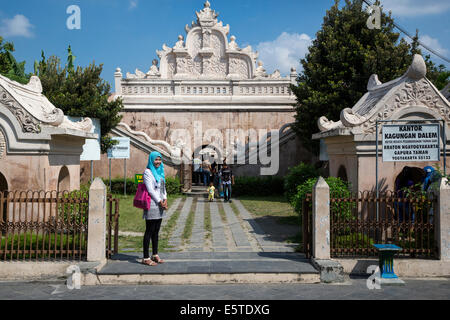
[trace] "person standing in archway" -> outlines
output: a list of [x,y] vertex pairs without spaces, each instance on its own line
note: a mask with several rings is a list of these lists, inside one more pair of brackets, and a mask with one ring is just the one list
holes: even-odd
[[231,168],[230,169],[225,161],[220,172],[220,177],[221,175],[223,189],[224,197],[224,202],[231,202],[232,185],[234,185],[234,177]]
[[[159,152],[152,152],[149,157],[147,168],[144,173],[143,178],[145,184],[151,198],[151,201],[149,210],[144,210],[143,217],[146,221],[146,229],[143,242],[143,247],[144,257],[142,263],[146,265],[153,266],[165,262],[158,256],[158,247],[159,233],[164,212],[164,211],[168,209],[167,200],[167,194],[165,184],[165,179],[164,166],[162,156]],[[150,259],[149,251],[150,239],[152,242],[152,256]]]

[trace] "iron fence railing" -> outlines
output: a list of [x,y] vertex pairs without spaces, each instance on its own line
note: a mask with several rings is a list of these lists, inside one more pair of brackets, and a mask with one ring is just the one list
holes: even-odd
[[[88,192],[74,191],[70,192],[66,191],[61,192],[53,191],[5,191],[0,193],[0,261],[15,260],[31,261],[36,260],[85,260],[87,256],[88,230],[89,200]],[[107,210],[106,254],[108,258],[113,254],[118,253],[119,228],[119,200],[108,194],[107,199]]]
[[374,192],[364,191],[348,196],[330,195],[330,223],[331,257],[343,257],[364,256],[368,257],[377,256],[378,252],[372,244],[395,244],[403,248],[396,257],[421,258],[435,258],[437,254],[437,247],[435,239],[435,223],[434,214],[436,210],[437,198],[430,194],[408,194],[404,195],[400,192],[384,192],[377,197]]
[[80,260],[85,257],[87,245],[87,231],[89,203],[87,194],[82,192],[32,191],[5,191],[0,193],[0,260],[26,260],[51,259]]
[[119,249],[119,198],[113,198],[112,194],[108,194],[107,199],[108,206],[107,207],[107,235],[106,241],[107,247],[106,252],[107,258],[111,258],[112,254],[117,254]]

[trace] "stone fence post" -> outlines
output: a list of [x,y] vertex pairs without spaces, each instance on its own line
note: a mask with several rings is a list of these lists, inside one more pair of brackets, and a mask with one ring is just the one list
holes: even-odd
[[450,186],[448,183],[449,181],[445,178],[441,178],[439,185],[439,190],[437,191],[438,199],[438,206],[435,215],[436,240],[438,245],[439,250],[438,254],[440,260],[450,261]]
[[330,251],[330,189],[323,177],[320,177],[313,188],[312,197],[312,224],[313,242],[312,246],[313,252],[313,258],[318,259],[329,260],[331,256]]
[[89,193],[89,206],[88,229],[87,259],[89,262],[98,261],[103,261],[106,257],[106,205],[107,189],[101,178],[96,178],[90,188]]

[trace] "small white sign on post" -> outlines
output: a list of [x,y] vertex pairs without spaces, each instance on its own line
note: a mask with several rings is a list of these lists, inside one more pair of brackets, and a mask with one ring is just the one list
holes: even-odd
[[405,162],[440,161],[440,124],[405,124],[403,125],[384,125],[382,129],[383,140],[382,138],[383,158],[383,162]]
[[117,144],[111,147],[113,148],[108,149],[108,158],[111,159],[129,159],[130,157],[130,138],[126,137],[112,137],[111,139],[119,142]]
[[[93,126],[89,132],[90,133],[94,133],[98,135],[98,139],[86,139],[83,147],[83,151],[80,157],[80,161],[99,161],[101,158],[101,149],[100,145],[101,137],[101,127],[100,120],[95,118],[91,118]],[[73,122],[78,122],[84,119],[81,117],[77,117],[67,116],[68,119]]]

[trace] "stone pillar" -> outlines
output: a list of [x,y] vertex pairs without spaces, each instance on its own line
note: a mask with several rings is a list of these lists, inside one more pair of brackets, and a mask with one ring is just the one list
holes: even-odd
[[106,204],[107,190],[105,185],[100,178],[96,178],[90,188],[89,193],[89,206],[88,229],[87,261],[91,262],[96,261],[103,261],[106,257]]
[[439,251],[438,255],[440,260],[450,261],[450,187],[448,179],[442,177],[439,184],[439,190],[437,191],[438,197],[438,205],[435,216],[435,226],[436,230],[435,233]]
[[122,78],[123,74],[122,76],[121,69],[119,68],[117,68],[115,74],[114,72],[115,84],[115,91],[116,95],[122,95],[122,88],[121,84]]
[[296,86],[297,84],[297,79],[298,75],[296,70],[293,66],[291,69],[290,76],[290,78],[291,84]]
[[312,197],[313,204],[312,205],[312,220],[313,244],[312,242],[313,256],[316,259],[330,259],[330,193],[329,187],[324,178],[320,176],[313,188]]

